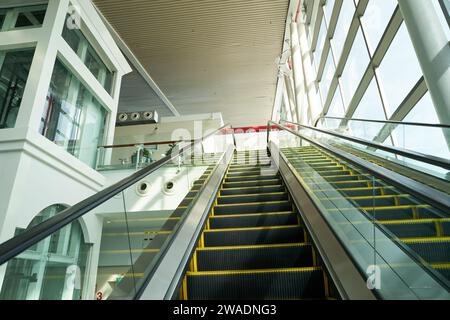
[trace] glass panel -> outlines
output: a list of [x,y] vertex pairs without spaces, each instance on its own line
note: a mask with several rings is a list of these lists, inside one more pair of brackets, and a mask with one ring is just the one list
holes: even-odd
[[39,10],[37,11],[23,12],[19,14],[15,25],[15,28],[29,27],[35,27],[42,26],[45,16],[46,10]]
[[339,62],[342,51],[352,20],[353,16],[355,12],[355,7],[352,1],[342,1],[342,5],[336,27],[333,37],[332,42],[332,46],[334,50],[334,54],[337,62],[338,60]]
[[38,5],[36,6],[28,6],[15,8],[11,8],[0,10],[0,21],[1,31],[7,31],[17,29],[32,28],[37,27],[41,27],[43,24],[46,12],[46,5]]
[[330,85],[334,76],[335,71],[335,67],[331,51],[330,51],[327,59],[323,75],[321,80],[319,84],[321,89],[322,97],[323,101],[325,101],[327,96]]
[[[5,300],[79,300],[86,296],[86,280],[90,277],[86,274],[88,260],[92,247],[86,240],[79,220],[65,227],[33,246],[17,257],[8,262],[0,294],[0,299]],[[32,221],[27,229],[53,217],[66,207],[59,205],[54,205],[44,210]],[[19,233],[25,231],[18,229]]]
[[327,116],[341,117],[344,116],[344,108],[342,102],[342,97],[340,92],[340,88],[338,87],[336,90],[335,94],[329,109]]
[[[190,212],[191,208],[214,169],[220,162],[224,153],[233,142],[230,132],[225,130],[201,142],[208,153],[202,153],[202,145],[185,152],[136,183],[86,214],[80,219],[61,229],[0,267],[1,290],[0,299],[34,300],[41,299],[61,300],[90,299],[132,299],[169,245],[172,238]],[[60,210],[52,207],[53,211],[47,210],[34,221],[33,226],[53,216]]]
[[14,128],[23,96],[34,54],[34,49],[0,51],[0,129],[5,128]]
[[410,92],[414,86],[419,80],[422,75],[421,69],[419,64],[407,30],[405,24],[403,23],[392,43],[378,70],[382,82],[383,88],[387,102],[387,115],[389,119],[393,113]]
[[385,115],[384,110],[381,99],[375,79],[373,79],[356,110],[355,114],[352,116],[355,118],[365,119],[380,120],[387,120]]
[[343,90],[343,94],[346,110],[348,105],[352,99],[360,83],[369,63],[370,59],[367,50],[365,42],[360,28],[359,28],[354,42],[341,78],[341,85]]
[[381,39],[392,16],[397,5],[397,0],[386,0],[382,2],[375,0],[370,0],[365,11],[364,15],[361,19],[362,25],[369,42],[369,46],[371,54],[374,53]]
[[[375,293],[385,299],[449,299],[450,293],[447,288],[450,282],[446,273],[447,268],[441,266],[448,258],[444,251],[448,253],[449,243],[434,242],[434,222],[446,222],[447,214],[427,204],[401,189],[338,157],[306,140],[285,131],[271,134],[271,140],[278,145],[282,155],[291,166],[305,189],[358,267],[362,273],[368,276],[368,284],[375,284],[370,277],[375,270],[380,275]],[[331,145],[356,154],[352,149],[356,145],[335,137],[308,129],[296,128],[292,124],[291,129],[296,130],[303,136],[326,145]],[[432,219],[433,223],[428,226],[411,225],[418,219]],[[431,230],[426,229],[431,226]]]
[[335,0],[327,0],[325,5],[324,8],[325,16],[327,23],[327,25],[329,25],[331,18],[333,10],[333,8],[335,4]]
[[107,115],[107,111],[97,100],[58,59],[55,65],[51,82],[44,110],[41,121],[40,133],[76,157],[90,166],[95,168],[97,155],[97,146],[103,142],[104,131]]
[[110,95],[112,91],[112,85],[114,76],[114,72],[113,72],[108,68],[94,48],[84,35],[80,29],[69,29],[65,23],[64,29],[62,35],[63,37],[69,45],[77,54],[83,61],[87,67],[106,90]]
[[319,35],[315,51],[314,52],[314,59],[317,70],[320,64],[320,61],[324,46],[327,33],[327,29],[325,21],[325,19],[322,19],[321,27],[319,33]]

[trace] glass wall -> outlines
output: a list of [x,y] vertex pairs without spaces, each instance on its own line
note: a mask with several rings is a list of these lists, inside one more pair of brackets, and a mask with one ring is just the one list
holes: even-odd
[[40,133],[85,163],[94,168],[96,163],[97,151],[97,146],[103,143],[104,133],[107,117],[107,112],[105,109],[84,85],[69,71],[59,59],[57,59],[54,69],[41,121],[40,129]]
[[108,93],[112,94],[112,86],[114,77],[114,73],[108,68],[94,48],[84,35],[80,29],[69,29],[66,23],[63,32],[63,37],[69,45],[77,54],[96,78],[107,91]]
[[[80,224],[75,222],[58,231],[50,237],[27,250],[7,263],[5,278],[0,293],[0,299],[5,300],[78,300],[82,298],[82,291],[88,257],[91,246],[85,242]],[[33,219],[28,228],[32,227],[54,216],[67,207],[60,205],[53,205],[44,210]],[[17,229],[16,234],[22,233],[25,229]]]
[[[306,29],[310,31],[308,36],[309,44],[318,43],[313,50],[316,69],[316,77],[321,96],[323,116],[331,116],[378,120],[402,121],[415,119],[421,121],[440,123],[436,115],[433,103],[428,94],[423,98],[423,89],[420,85],[423,76],[416,53],[396,0],[370,0],[366,1],[346,0],[339,2],[329,0],[323,2],[315,18],[312,4],[306,7],[306,14],[314,16],[310,21],[316,21],[317,29],[311,23]],[[445,20],[441,6],[435,1],[436,12]],[[336,24],[331,23],[330,19],[333,11],[338,12]],[[373,131],[370,136],[376,137],[378,132]],[[322,54],[330,47],[330,53]],[[443,138],[437,140],[445,145]],[[449,0],[441,0],[444,5]],[[339,83],[336,86],[329,83]],[[395,136],[389,137],[395,141]]]
[[39,27],[43,24],[46,12],[46,5],[39,5],[37,6],[27,6],[15,8],[0,9],[0,30],[5,31],[28,28]]
[[25,49],[4,51],[0,51],[0,129],[7,128],[14,128],[21,103],[25,87],[33,58],[35,49]]

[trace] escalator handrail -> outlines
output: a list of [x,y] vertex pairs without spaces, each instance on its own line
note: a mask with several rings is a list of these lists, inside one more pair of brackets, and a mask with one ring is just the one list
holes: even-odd
[[378,143],[369,141],[364,139],[353,137],[345,135],[332,131],[309,126],[296,123],[288,121],[283,121],[286,123],[292,124],[297,126],[337,137],[346,140],[367,146],[368,147],[377,149],[385,151],[391,153],[409,158],[415,160],[428,164],[450,170],[450,160],[443,158],[425,154],[418,152],[397,147],[391,147]]
[[177,150],[173,149],[170,154],[99,192],[66,209],[61,212],[57,215],[0,244],[0,266],[8,261],[67,225],[76,220],[121,192],[160,168],[193,148],[204,140],[231,126],[229,123],[225,125],[184,147]]
[[450,125],[442,124],[430,124],[426,123],[408,122],[399,121],[385,120],[362,119],[358,118],[332,117],[334,116],[321,116],[315,121],[314,126],[315,127],[319,126],[318,125],[320,120],[325,119],[329,119],[345,121],[367,122],[370,123],[380,123],[385,124],[402,125],[415,126],[428,127],[446,129],[450,129]]

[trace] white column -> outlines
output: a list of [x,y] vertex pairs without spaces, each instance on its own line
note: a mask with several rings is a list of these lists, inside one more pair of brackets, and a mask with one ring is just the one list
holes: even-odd
[[[442,124],[450,124],[450,50],[449,39],[447,38],[434,7],[428,1],[418,0],[397,0],[414,47],[428,88],[439,119]],[[450,133],[447,132],[446,139],[450,147]]]

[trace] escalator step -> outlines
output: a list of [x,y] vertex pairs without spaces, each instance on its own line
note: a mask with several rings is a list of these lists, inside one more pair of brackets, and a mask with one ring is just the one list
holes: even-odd
[[227,216],[225,217],[211,217],[209,221],[212,229],[242,228],[264,227],[269,226],[275,226],[294,225],[298,222],[296,213],[284,213],[282,214],[273,214],[251,215],[239,215],[232,217]]
[[197,300],[205,300],[209,299],[220,300],[234,299],[245,300],[278,299],[323,299],[325,296],[323,272],[320,268],[304,268],[306,269],[281,270],[250,272],[231,272],[209,273],[188,273],[187,277],[188,299]]
[[259,175],[252,175],[237,177],[226,177],[225,180],[226,183],[238,182],[251,181],[268,180],[279,179],[279,176],[277,175],[261,175],[257,174]]
[[243,182],[236,182],[230,183],[226,182],[223,184],[223,188],[240,188],[251,187],[262,186],[277,185],[281,185],[281,183],[282,183],[280,178],[276,178],[278,179],[268,180],[253,181]]
[[287,226],[285,227],[269,227],[254,229],[245,229],[239,230],[233,229],[225,231],[216,231],[208,230],[204,232],[204,243],[206,247],[211,246],[217,247],[222,246],[251,245],[279,244],[292,243],[298,243],[305,242],[303,228],[299,226]]
[[254,270],[263,269],[286,268],[294,268],[309,267],[313,266],[313,254],[311,245],[300,244],[302,245],[263,246],[255,247],[227,248],[218,250],[202,249],[197,250],[197,265],[198,271],[235,270]]
[[432,237],[436,236],[436,226],[434,222],[427,222],[417,223],[411,222],[413,223],[406,223],[384,224],[386,228],[399,238],[409,238],[428,237]]
[[255,170],[249,170],[245,171],[229,172],[227,175],[228,178],[234,177],[232,178],[239,177],[243,177],[251,175],[260,175],[258,174],[267,175],[275,175],[278,173],[271,169],[266,169],[260,170],[262,169],[259,169]]
[[292,210],[292,203],[289,201],[275,201],[271,202],[247,203],[224,205],[218,205],[214,207],[214,215],[222,215],[243,214],[254,213],[277,212],[286,212]]
[[289,198],[287,192],[282,192],[284,193],[262,194],[264,193],[244,196],[234,196],[218,197],[218,204],[224,204],[241,203],[258,202],[279,201],[288,200]]
[[442,222],[442,231],[444,236],[450,236],[450,221],[444,221],[446,222]]
[[231,189],[233,188],[226,189],[222,189],[220,192],[221,196],[234,195],[251,194],[264,193],[285,192],[285,187],[281,185],[276,185],[272,186],[266,186],[242,188]]
[[412,242],[408,241],[407,243],[410,248],[416,252],[425,260],[430,263],[446,263],[450,262],[450,238],[449,240],[435,241],[422,241]]

